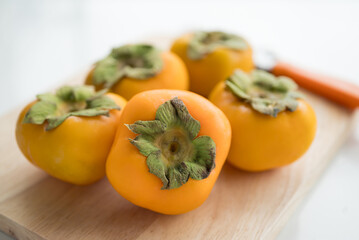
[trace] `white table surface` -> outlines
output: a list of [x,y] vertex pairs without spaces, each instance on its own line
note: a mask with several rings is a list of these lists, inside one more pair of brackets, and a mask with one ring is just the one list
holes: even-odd
[[[0,0],[0,115],[34,98],[35,94],[45,91],[58,84],[63,80],[107,54],[111,47],[157,34],[166,35],[177,35],[193,29],[218,29],[236,32],[242,34],[256,47],[270,49],[282,58],[302,67],[335,76],[359,84],[359,1],[254,1],[250,3],[242,1],[192,1],[188,0],[174,1],[134,0],[130,1],[48,0]],[[278,237],[279,240],[350,239],[359,239],[359,121],[357,117],[355,128],[347,141],[311,192],[305,199]],[[7,239],[5,235],[0,233],[0,239]]]

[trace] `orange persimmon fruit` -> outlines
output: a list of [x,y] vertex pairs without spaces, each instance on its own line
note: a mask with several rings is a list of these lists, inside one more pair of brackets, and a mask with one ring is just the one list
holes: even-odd
[[286,77],[276,77],[265,71],[255,70],[249,75],[237,69],[225,82],[220,82],[213,90],[209,98],[213,103],[223,111],[229,120],[232,127],[232,139],[231,148],[227,159],[229,163],[238,168],[249,171],[262,171],[283,166],[292,163],[303,155],[307,150],[311,144],[315,136],[316,128],[316,118],[314,110],[307,101],[303,99],[301,94],[296,91],[297,87],[295,83],[290,79]]
[[226,117],[219,109],[206,99],[192,92],[176,90],[154,90],[143,92],[136,95],[128,102],[122,113],[117,134],[106,164],[106,171],[109,181],[119,194],[136,205],[164,214],[181,214],[197,208],[207,199],[225,161],[229,150],[231,138],[231,129],[230,124]]
[[109,55],[96,63],[92,69],[86,77],[85,84],[95,86],[97,90],[107,88],[112,92],[120,95],[128,100],[134,95],[143,91],[157,89],[171,89],[188,90],[189,84],[187,69],[181,59],[176,55],[168,51],[161,51],[153,46],[144,44],[135,44],[133,45],[126,45],[113,49]]
[[126,100],[120,96],[112,93],[105,94],[102,92],[95,93],[94,88],[89,86],[84,86],[74,87],[66,86],[59,89],[55,94],[51,93],[41,94],[37,96],[37,100],[27,105],[21,112],[16,124],[16,139],[19,147],[23,154],[31,163],[45,171],[52,176],[59,179],[73,184],[84,185],[92,183],[104,177],[105,173],[105,162],[112,145],[120,116],[123,108],[126,104]]
[[218,82],[223,81],[237,68],[247,72],[251,71],[254,67],[252,56],[252,49],[248,42],[241,37],[233,34],[222,32],[204,32],[200,31],[184,35],[175,40],[171,48],[171,51],[178,55],[184,62],[188,70],[190,82],[190,90],[208,98],[210,92]]

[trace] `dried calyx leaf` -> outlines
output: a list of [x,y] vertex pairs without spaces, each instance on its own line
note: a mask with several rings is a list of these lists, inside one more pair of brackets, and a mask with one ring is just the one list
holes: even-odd
[[128,77],[136,79],[146,79],[154,76],[162,70],[163,62],[158,49],[151,45],[141,44],[134,45],[126,45],[113,49],[109,55],[95,64],[92,81],[94,85],[103,85],[107,88],[110,88],[124,77]]
[[37,95],[37,101],[24,116],[23,123],[29,123],[41,125],[46,121],[47,123],[45,130],[50,130],[57,127],[69,117],[72,116],[85,116],[89,117],[93,116],[104,115],[108,116],[111,109],[120,109],[112,99],[105,95],[104,95],[106,91],[100,91],[96,93],[93,86],[64,86],[57,90],[55,94],[49,93]]
[[188,57],[193,60],[197,60],[201,59],[218,48],[223,47],[236,50],[244,50],[248,48],[246,41],[241,37],[236,35],[218,31],[208,32],[198,31],[193,34],[188,46],[187,53]]
[[239,99],[250,104],[258,112],[276,117],[278,113],[287,109],[290,111],[295,111],[298,105],[297,99],[303,97],[300,93],[296,91],[298,87],[294,81],[287,77],[283,76],[276,77],[268,72],[260,70],[253,70],[249,75],[238,69],[226,80],[226,86]]
[[189,178],[200,180],[207,178],[215,166],[215,162],[216,146],[213,140],[208,136],[197,136],[200,129],[200,123],[191,116],[187,108],[181,100],[176,97],[161,105],[157,110],[155,120],[149,121],[137,121],[133,124],[126,125],[131,131],[139,135],[134,139],[130,139],[131,143],[136,146],[141,154],[147,157],[146,162],[150,172],[160,178],[163,184],[162,189],[172,189],[180,187],[187,182]]

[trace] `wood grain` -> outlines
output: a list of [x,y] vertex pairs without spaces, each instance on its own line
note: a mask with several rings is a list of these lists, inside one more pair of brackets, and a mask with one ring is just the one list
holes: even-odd
[[[226,164],[208,200],[199,208],[189,213],[177,216],[168,216],[159,214],[134,206],[116,193],[106,179],[87,187],[74,186],[55,179],[28,163],[17,148],[14,134],[15,122],[20,108],[0,118],[0,229],[6,233],[19,239],[168,239],[274,239],[299,203],[314,184],[329,162],[348,135],[353,117],[353,114],[324,99],[307,93],[308,101],[314,106],[318,119],[318,130],[314,142],[308,152],[297,162],[287,167],[261,173],[249,173],[238,170]],[[82,76],[77,76],[72,82],[81,81]]]

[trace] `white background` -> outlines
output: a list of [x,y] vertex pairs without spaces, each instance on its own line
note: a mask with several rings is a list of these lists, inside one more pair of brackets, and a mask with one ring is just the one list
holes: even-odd
[[[235,32],[245,36],[255,48],[270,49],[283,59],[302,67],[342,78],[359,84],[359,2],[351,1],[250,1],[180,1],[136,1],[42,0],[7,1],[0,0],[0,115],[15,107],[33,99],[36,94],[50,89],[68,77],[107,54],[111,47],[155,35],[176,36],[193,29],[224,30]],[[282,231],[278,239],[306,240],[317,239],[359,239],[359,122],[357,117],[355,130],[320,180]]]

